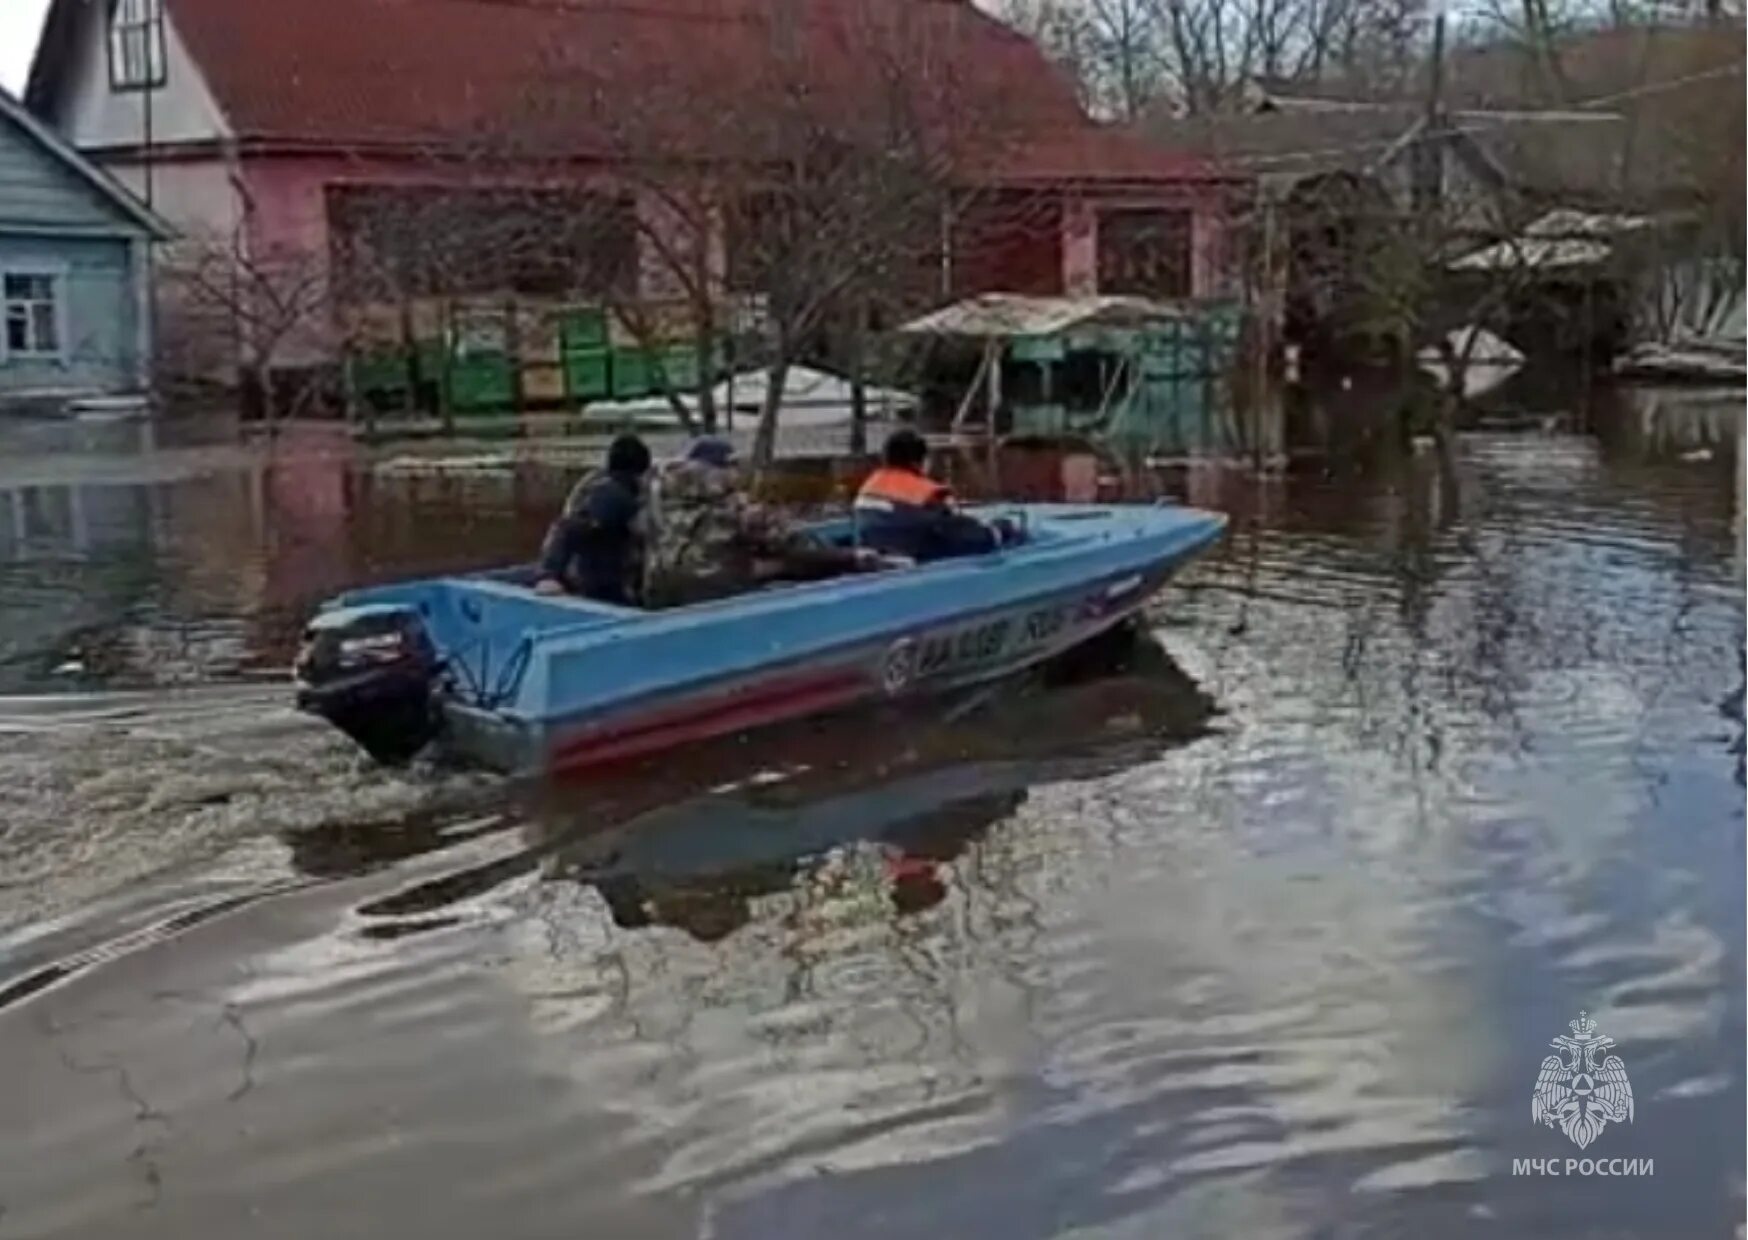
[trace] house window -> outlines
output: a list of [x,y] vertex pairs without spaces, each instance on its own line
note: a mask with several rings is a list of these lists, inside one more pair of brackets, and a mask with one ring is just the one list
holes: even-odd
[[4,348],[0,348],[0,355],[13,358],[58,360],[62,357],[63,334],[61,328],[63,281],[59,275],[43,273],[8,273],[0,277],[0,322],[3,326]]
[[162,85],[165,79],[165,53],[162,0],[112,0],[109,46],[109,64],[111,85],[114,90],[148,89]]
[[1098,229],[1098,287],[1101,294],[1122,294],[1167,299],[1193,296],[1191,212],[1184,210],[1135,210],[1106,211],[1100,214]]
[[328,188],[326,197],[332,266],[344,299],[351,301],[400,296],[500,295],[506,290],[527,295],[604,297],[635,292],[637,285],[637,219],[631,198],[585,191],[508,188],[498,191],[345,184]]
[[726,257],[726,285],[729,292],[739,294],[768,294],[770,281],[783,256],[793,250],[799,226],[798,212],[777,191],[766,191],[747,194],[728,211],[724,222]]

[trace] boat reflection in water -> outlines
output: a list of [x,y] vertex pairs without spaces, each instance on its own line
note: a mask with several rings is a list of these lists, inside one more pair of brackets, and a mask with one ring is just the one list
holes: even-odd
[[402,888],[355,909],[367,938],[397,938],[454,925],[456,908],[528,875],[593,887],[622,929],[672,924],[703,941],[720,941],[749,920],[753,900],[789,891],[821,895],[853,885],[904,915],[931,907],[946,897],[951,863],[994,824],[1023,806],[1032,785],[1096,777],[1148,761],[1205,733],[1215,706],[1153,638],[1113,633],[1024,676],[958,695],[786,725],[631,764],[578,781],[520,786],[488,782],[447,800],[439,812],[292,832],[285,837],[296,870],[317,879],[364,873],[520,828],[523,844]]
[[[1091,777],[1145,762],[1206,732],[1213,704],[1150,636],[1082,652],[1029,678],[919,710],[862,713],[686,754],[680,777],[696,794],[677,800],[672,769],[625,772],[617,789],[592,784],[552,790],[532,822],[532,843],[546,878],[594,886],[620,928],[672,925],[703,941],[720,940],[751,920],[753,901],[780,893],[879,901],[901,916],[931,908],[948,894],[952,862],[994,825],[1020,808],[1033,784]],[[665,804],[647,805],[660,792]]]

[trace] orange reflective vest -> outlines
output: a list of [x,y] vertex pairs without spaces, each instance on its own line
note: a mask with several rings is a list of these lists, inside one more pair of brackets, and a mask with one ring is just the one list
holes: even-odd
[[857,495],[856,506],[867,508],[881,508],[899,505],[921,507],[947,505],[953,497],[949,488],[920,473],[909,470],[884,467],[874,471],[864,482]]

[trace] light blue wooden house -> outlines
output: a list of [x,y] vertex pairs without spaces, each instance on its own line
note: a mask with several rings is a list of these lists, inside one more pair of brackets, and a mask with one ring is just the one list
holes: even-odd
[[144,392],[148,385],[151,353],[150,246],[171,236],[171,228],[111,178],[73,150],[6,92],[0,89],[0,407],[27,405],[56,407],[78,397]]

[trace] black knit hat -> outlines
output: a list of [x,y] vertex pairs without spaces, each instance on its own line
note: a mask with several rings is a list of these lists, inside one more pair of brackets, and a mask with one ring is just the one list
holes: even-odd
[[651,468],[652,458],[649,447],[635,434],[622,434],[612,441],[607,450],[606,467],[609,472],[641,476]]
[[929,452],[925,439],[913,429],[903,428],[893,432],[886,440],[883,447],[882,458],[885,466],[899,468],[918,468],[924,463]]

